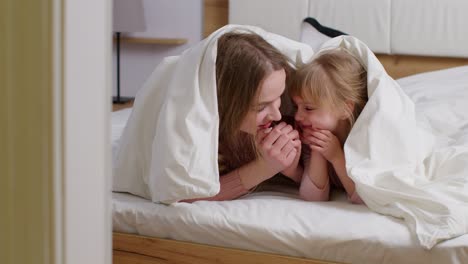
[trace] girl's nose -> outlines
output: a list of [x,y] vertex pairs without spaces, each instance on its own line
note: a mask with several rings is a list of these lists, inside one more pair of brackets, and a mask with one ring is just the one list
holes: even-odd
[[297,111],[294,116],[295,120],[297,121],[301,121],[302,120],[302,116],[299,111]]

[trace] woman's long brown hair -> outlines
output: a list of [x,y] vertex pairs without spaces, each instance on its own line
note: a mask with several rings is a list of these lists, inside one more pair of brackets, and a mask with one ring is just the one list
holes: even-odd
[[218,39],[218,48],[216,64],[216,72],[218,107],[220,121],[219,134],[219,167],[221,175],[233,170],[255,159],[258,155],[255,144],[254,136],[240,131],[241,122],[256,103],[259,87],[262,80],[274,71],[285,69],[288,84],[292,69],[284,55],[261,37],[255,34],[243,33],[226,33]]

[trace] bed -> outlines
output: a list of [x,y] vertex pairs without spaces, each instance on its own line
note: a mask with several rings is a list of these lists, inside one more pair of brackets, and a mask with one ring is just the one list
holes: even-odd
[[[161,263],[165,261],[180,263],[214,263],[219,260],[225,263],[238,263],[244,254],[255,263],[259,263],[255,252],[274,253],[298,258],[279,257],[288,263],[306,263],[304,258],[344,263],[465,263],[468,259],[468,235],[446,241],[429,251],[422,248],[411,234],[402,220],[377,214],[362,205],[356,205],[348,203],[343,193],[334,193],[332,201],[313,203],[302,201],[298,198],[297,188],[271,185],[264,191],[247,195],[236,201],[220,202],[197,202],[193,204],[182,203],[171,205],[156,204],[133,195],[114,192],[112,209],[113,214],[114,244],[114,263],[133,263],[137,259],[146,259],[150,256],[160,258]],[[416,75],[397,80],[412,98],[422,98],[425,92],[436,93],[446,86],[457,91],[464,91],[468,99],[468,66],[455,68]],[[119,136],[132,109],[125,109],[113,113],[113,147],[117,147]],[[267,264],[275,258],[271,255],[259,254]],[[231,251],[232,248],[245,251]],[[184,241],[191,243],[175,242]]]
[[[193,204],[180,203],[168,206],[151,202],[133,195],[122,193],[114,193],[112,202],[114,263],[468,263],[468,234],[441,243],[429,251],[421,247],[402,220],[372,212],[364,206],[349,204],[342,193],[335,192],[330,202],[310,203],[298,199],[297,188],[271,185],[263,191],[247,195],[236,201],[222,202],[197,202]],[[229,3],[229,21],[235,23],[259,25],[270,31],[285,35],[293,39],[300,40],[302,19],[309,16],[317,17],[322,23],[356,36],[365,41],[379,57],[391,75],[395,78],[419,72],[459,65],[468,64],[467,36],[458,10],[468,10],[468,5],[462,1],[449,1],[444,9],[453,11],[454,23],[449,31],[438,28],[427,30],[427,19],[420,13],[420,19],[411,18],[416,15],[413,7],[426,7],[435,12],[431,18],[443,21],[444,17],[437,12],[441,7],[435,0],[424,6],[421,1],[353,1],[356,5],[346,6],[350,1],[315,0],[276,1],[258,0],[250,3],[246,0],[236,0]],[[460,67],[408,76],[398,81],[408,95],[423,106],[426,95],[436,94],[448,87],[464,98],[468,98],[468,66]],[[132,109],[127,109],[112,113],[112,137],[113,149],[118,146],[120,134]],[[414,41],[407,41],[405,37],[427,39],[429,44],[423,47],[414,45]],[[268,5],[270,10],[261,16],[257,15]],[[286,19],[292,23],[277,23]]]

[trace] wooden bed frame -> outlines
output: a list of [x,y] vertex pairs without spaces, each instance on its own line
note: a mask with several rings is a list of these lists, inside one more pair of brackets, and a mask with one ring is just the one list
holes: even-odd
[[380,61],[388,73],[392,78],[396,79],[420,73],[450,68],[460,66],[468,65],[468,58],[436,57],[415,56],[405,55],[393,55],[375,54]]
[[232,264],[269,264],[273,263],[278,264],[329,264],[335,262],[329,262],[270,254],[244,250],[240,250],[186,242],[128,234],[118,233],[113,233],[113,264],[140,264],[179,263],[194,264],[198,263],[203,264],[217,264],[221,263]]
[[[244,264],[257,263],[297,264],[301,263],[308,264],[329,264],[335,262],[330,262],[271,254],[212,246],[172,240],[129,234],[113,233],[113,264],[132,264],[181,263],[194,264],[198,263],[209,264],[219,263],[236,264],[240,263]],[[390,76],[396,79],[414,74],[459,66],[468,65],[468,59],[464,58],[429,57],[398,55],[383,55],[377,54],[377,56],[384,66]],[[208,36],[212,32],[228,23],[228,0],[204,0],[205,19],[204,22],[204,36]],[[131,108],[131,103],[126,106]]]

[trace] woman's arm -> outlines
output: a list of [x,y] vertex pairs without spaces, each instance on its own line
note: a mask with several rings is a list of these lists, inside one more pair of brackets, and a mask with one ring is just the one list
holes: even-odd
[[285,176],[291,179],[297,183],[300,183],[304,172],[304,167],[300,164],[301,156],[302,145],[299,133],[297,129],[295,129],[296,125],[295,126],[295,121],[293,116],[283,116],[283,122],[289,125],[285,127],[281,130],[291,139],[291,141],[297,151],[296,156],[291,166],[280,172]]
[[298,146],[296,147],[297,153],[292,165],[286,169],[281,172],[284,175],[291,179],[297,183],[300,183],[303,175],[304,173],[304,169],[300,163],[301,155],[301,144],[300,140],[297,140],[297,142]]
[[249,190],[266,180],[270,178],[276,174],[262,159],[258,159],[247,164],[224,175],[220,176],[220,190],[218,194],[212,197],[182,200],[181,202],[193,202],[202,200],[209,201],[216,201],[233,200],[249,192]]
[[257,135],[256,139],[258,147],[261,153],[260,157],[253,161],[242,166],[237,169],[226,174],[220,177],[220,192],[215,196],[207,198],[184,200],[181,202],[192,202],[200,200],[209,200],[213,201],[230,200],[237,198],[248,192],[252,188],[256,186],[260,183],[272,177],[277,173],[291,166],[296,156],[297,152],[288,136],[283,133],[282,128],[287,124],[281,124],[267,132],[263,131]]

